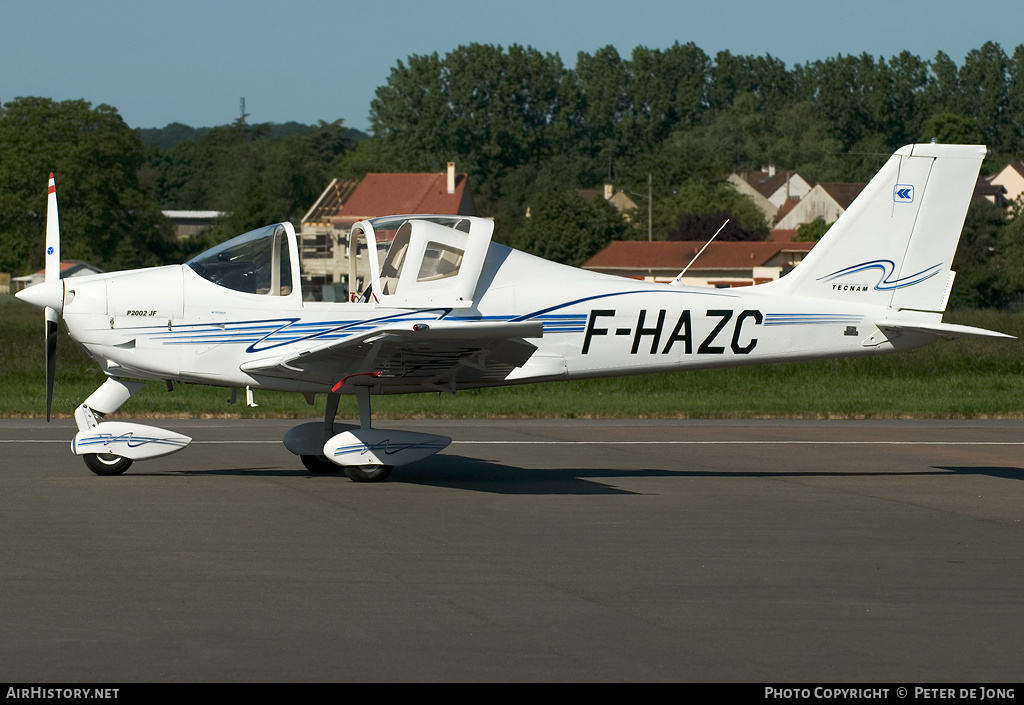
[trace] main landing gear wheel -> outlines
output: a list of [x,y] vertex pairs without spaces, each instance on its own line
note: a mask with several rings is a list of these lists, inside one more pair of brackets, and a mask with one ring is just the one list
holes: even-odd
[[108,454],[84,454],[83,459],[88,468],[95,474],[103,476],[111,476],[120,475],[129,469],[133,462],[132,459],[120,456]]
[[340,471],[342,467],[330,462],[324,455],[301,455],[300,459],[305,468],[310,472],[314,474],[333,474]]
[[346,476],[354,482],[381,482],[388,478],[392,470],[392,466],[380,465],[362,465],[358,466],[346,466],[343,468]]

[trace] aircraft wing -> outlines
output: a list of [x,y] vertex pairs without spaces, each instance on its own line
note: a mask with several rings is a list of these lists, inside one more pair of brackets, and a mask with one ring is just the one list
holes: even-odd
[[503,380],[516,368],[526,363],[538,348],[524,339],[542,337],[542,324],[538,322],[484,322],[439,320],[424,324],[389,325],[364,334],[325,343],[297,353],[243,363],[241,369],[248,374],[311,381],[332,387],[348,376],[379,372],[377,384],[393,389],[454,391],[459,383]]

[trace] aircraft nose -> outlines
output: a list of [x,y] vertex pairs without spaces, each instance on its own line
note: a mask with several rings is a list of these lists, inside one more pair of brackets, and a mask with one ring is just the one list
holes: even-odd
[[15,293],[16,297],[38,308],[50,307],[59,312],[63,309],[64,287],[62,281],[51,281],[32,286]]

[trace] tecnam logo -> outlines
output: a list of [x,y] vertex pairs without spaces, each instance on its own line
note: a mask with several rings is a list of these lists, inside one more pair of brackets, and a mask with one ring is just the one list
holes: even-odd
[[898,184],[894,187],[893,198],[894,202],[901,203],[912,203],[914,200],[914,185]]

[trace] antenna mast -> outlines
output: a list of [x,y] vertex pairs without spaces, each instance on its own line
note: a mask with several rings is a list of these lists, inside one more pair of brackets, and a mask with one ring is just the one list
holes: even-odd
[[697,253],[689,263],[671,283],[673,285],[680,285],[683,276],[696,260],[711,243],[730,221],[730,219],[726,219],[725,221],[719,229]]

